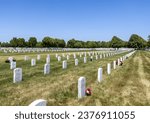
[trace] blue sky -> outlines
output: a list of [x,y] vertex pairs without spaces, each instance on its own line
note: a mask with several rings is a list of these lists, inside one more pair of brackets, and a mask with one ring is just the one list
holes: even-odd
[[86,41],[87,40],[98,40],[102,41],[102,40],[106,41],[111,40],[112,36],[118,36],[124,40],[128,40],[131,34],[138,34],[147,40],[148,35],[150,35],[150,0],[0,0],[0,41],[9,41],[13,37],[24,37],[27,41],[29,37],[33,36],[37,37],[39,41],[43,39],[44,36],[48,36],[53,37],[62,38],[66,40],[73,38]]

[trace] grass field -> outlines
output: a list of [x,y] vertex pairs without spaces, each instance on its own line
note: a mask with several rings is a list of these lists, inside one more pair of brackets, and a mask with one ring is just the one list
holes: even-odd
[[[126,54],[124,53],[107,58],[99,60],[95,60],[91,62],[89,60],[85,65],[83,62],[83,57],[79,58],[79,65],[75,67],[73,58],[67,62],[68,69],[62,70],[62,62],[58,62],[55,57],[55,53],[50,54],[51,56],[51,72],[48,76],[43,74],[43,70],[47,53],[41,53],[41,60],[37,61],[37,65],[31,68],[31,61],[24,61],[24,54],[13,54],[17,61],[17,67],[21,67],[23,70],[23,80],[20,84],[15,84],[12,82],[13,78],[13,72],[10,68],[9,64],[4,62],[8,58],[9,54],[7,56],[1,53],[0,60],[0,105],[28,105],[32,102],[37,99],[44,99],[48,101],[48,105],[150,105],[150,52],[142,51],[137,51],[136,53],[124,62],[123,66],[119,66],[116,70],[112,70],[111,76],[106,74],[106,65],[114,60]],[[92,87],[92,95],[84,98],[78,101],[77,94],[77,82],[79,77],[83,76],[86,77],[86,83],[87,87]],[[97,82],[97,71],[99,67],[103,67],[103,81],[100,83]],[[33,54],[25,54],[32,58],[36,58],[37,54],[31,53]]]

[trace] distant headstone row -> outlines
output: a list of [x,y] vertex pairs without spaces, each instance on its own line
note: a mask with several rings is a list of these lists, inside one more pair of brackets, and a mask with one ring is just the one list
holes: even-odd
[[125,50],[123,51],[127,50],[125,51],[130,50],[134,50],[130,48],[118,48],[120,49],[112,48],[18,48],[8,47],[10,48],[6,47],[1,47],[0,50],[1,51],[5,53],[28,53],[43,52],[60,52],[75,51],[93,51],[93,50],[97,51],[95,50],[100,51],[110,51],[123,50],[121,51]]

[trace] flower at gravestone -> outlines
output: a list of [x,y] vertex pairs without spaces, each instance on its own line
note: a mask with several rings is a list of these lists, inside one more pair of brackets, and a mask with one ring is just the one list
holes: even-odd
[[6,62],[4,63],[10,63],[11,61],[15,61],[17,60],[12,57],[10,57],[4,61]]
[[91,88],[88,88],[85,90],[86,96],[91,96],[92,92],[91,93]]
[[124,65],[123,64],[122,60],[121,62],[120,60],[120,66]]

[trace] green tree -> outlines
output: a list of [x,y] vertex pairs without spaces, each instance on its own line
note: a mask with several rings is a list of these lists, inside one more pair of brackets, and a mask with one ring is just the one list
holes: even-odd
[[57,46],[55,41],[54,40],[56,39],[51,38],[47,36],[48,37],[44,37],[42,41],[42,46],[45,47],[56,47]]
[[42,42],[37,42],[36,47],[41,48],[42,48]]
[[82,42],[81,41],[77,41],[74,45],[75,48],[83,48]]
[[28,41],[28,46],[31,47],[35,47],[37,43],[37,39],[34,37],[30,37]]
[[76,46],[74,46],[76,42],[76,40],[74,39],[72,39],[67,42],[67,47],[70,48],[74,48]]
[[25,47],[26,46],[25,39],[23,38],[18,38],[17,41],[17,46],[20,47]]
[[1,47],[11,47],[10,43],[6,42],[2,42],[1,45]]
[[42,46],[45,47],[50,47],[49,40],[50,37],[44,37],[42,41]]
[[89,48],[96,48],[97,46],[96,42],[94,41],[87,41],[86,43],[86,47]]
[[54,47],[60,47],[64,48],[66,45],[65,41],[63,39],[59,39],[58,38],[54,39],[54,40],[53,44],[54,42]]
[[143,49],[146,47],[146,41],[141,37],[136,34],[132,34],[129,40],[128,45],[130,48]]
[[63,39],[59,39],[57,43],[57,46],[62,48],[66,47],[66,43]]
[[99,45],[101,48],[109,48],[110,46],[110,42],[102,41],[101,41]]
[[110,47],[115,48],[119,48],[123,47],[124,43],[124,41],[116,36],[113,36],[112,40],[110,42]]
[[18,47],[18,42],[16,41],[18,41],[16,37],[14,37],[14,38],[10,40],[10,45],[13,47]]

